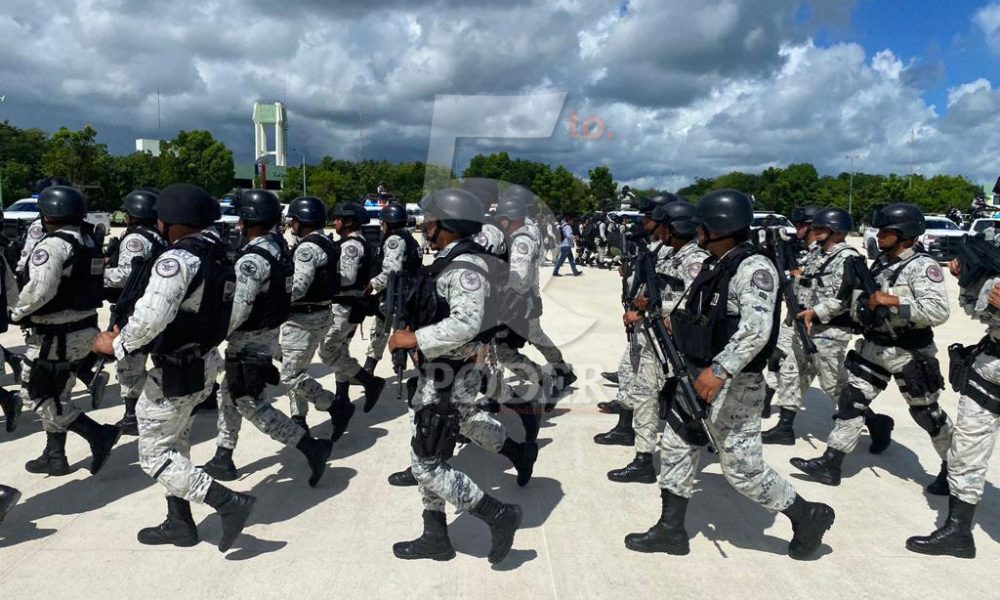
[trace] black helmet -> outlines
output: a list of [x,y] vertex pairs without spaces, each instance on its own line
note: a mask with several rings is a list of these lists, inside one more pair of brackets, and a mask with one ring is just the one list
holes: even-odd
[[160,220],[169,225],[177,224],[200,228],[208,227],[218,218],[219,210],[219,204],[207,191],[193,184],[177,183],[166,186],[160,193],[154,207]]
[[260,189],[252,189],[242,193],[238,210],[239,219],[248,224],[268,225],[278,222],[281,216],[281,207],[277,196],[271,191]]
[[403,204],[396,202],[386,204],[382,209],[380,217],[381,221],[390,225],[404,225],[407,223],[408,217],[406,209]]
[[33,182],[30,187],[33,194],[40,195],[42,191],[49,187],[56,186],[72,187],[72,183],[65,179],[58,177],[46,177]]
[[463,180],[461,187],[462,190],[470,193],[480,201],[481,211],[484,214],[488,212],[493,205],[499,202],[499,188],[496,180],[487,178],[468,178]]
[[531,190],[524,186],[517,184],[512,184],[501,194],[501,201],[513,198],[517,199],[521,202],[525,209],[529,211],[533,208],[537,207],[538,202],[538,198]]
[[523,220],[527,215],[527,209],[520,197],[516,196],[505,196],[498,205],[495,215],[498,218],[504,218],[516,221]]
[[711,192],[703,197],[696,206],[696,214],[692,222],[697,226],[701,225],[711,233],[730,234],[749,228],[753,221],[753,209],[751,200],[744,193],[731,189],[722,189]]
[[483,217],[481,201],[477,196],[465,190],[454,188],[447,188],[430,193],[421,200],[420,206],[426,214],[439,220],[441,227],[449,231],[467,236],[476,234],[481,230]]
[[289,218],[294,218],[304,225],[311,226],[322,226],[326,224],[327,218],[327,208],[325,203],[317,197],[297,197],[289,204],[288,213]]
[[80,191],[72,187],[60,185],[55,185],[46,188],[40,192],[37,205],[40,213],[43,217],[50,217],[58,219],[83,219],[88,212],[86,199]]
[[851,216],[846,210],[838,208],[828,208],[821,211],[814,216],[810,225],[814,228],[822,227],[827,228],[834,232],[843,233],[847,233],[853,230],[853,221]]
[[696,233],[696,227],[693,221],[697,211],[695,206],[689,202],[678,200],[657,207],[652,214],[652,218],[655,222],[663,224],[668,224],[672,233],[682,237],[693,237]]
[[122,210],[128,215],[136,219],[151,221],[157,219],[157,214],[154,207],[159,193],[140,189],[130,193],[123,199]]
[[359,225],[366,225],[369,221],[369,217],[367,212],[363,206],[355,202],[343,202],[336,205],[330,215],[335,218],[353,218]]
[[872,226],[879,229],[892,229],[897,230],[903,239],[914,239],[927,231],[923,213],[917,206],[907,203],[893,203],[887,205],[875,213]]
[[803,207],[797,207],[793,209],[790,219],[792,223],[796,225],[805,224],[812,224],[814,217],[819,214],[824,208],[816,205],[808,205]]

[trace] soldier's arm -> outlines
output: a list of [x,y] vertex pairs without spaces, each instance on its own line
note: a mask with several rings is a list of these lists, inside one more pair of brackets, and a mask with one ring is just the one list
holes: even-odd
[[137,301],[133,312],[124,328],[114,342],[115,355],[120,359],[144,347],[156,339],[176,317],[191,282],[198,270],[200,264],[198,258],[186,252],[177,251],[165,253],[157,260],[153,267],[148,284],[141,298]]
[[41,308],[56,296],[64,265],[70,254],[71,248],[68,243],[57,238],[48,238],[36,245],[30,256],[28,270],[30,278],[21,292],[16,305],[12,312],[12,320],[17,321]]
[[339,270],[341,278],[341,285],[348,286],[354,284],[357,278],[359,266],[363,257],[364,247],[356,240],[352,239],[345,242],[342,247],[341,255],[339,265]]
[[935,261],[931,259],[916,264],[908,266],[906,276],[912,295],[911,297],[899,297],[899,306],[891,309],[898,312],[899,316],[909,321],[914,325],[923,327],[940,325],[946,321],[950,315],[950,307],[945,286],[943,271]]
[[44,227],[40,221],[35,221],[29,227],[25,235],[25,242],[20,255],[16,268],[17,272],[23,272],[27,267],[28,261],[37,243],[41,240],[45,233]]
[[[823,323],[827,323],[834,318],[851,308],[849,300],[851,296],[849,295],[845,298],[839,293],[831,297],[823,300],[811,307],[816,313],[818,319]],[[831,273],[828,277],[834,282],[843,283],[847,258],[854,254],[847,252],[842,252],[837,258],[831,266]]]
[[376,292],[381,292],[386,288],[389,276],[392,273],[402,271],[405,247],[405,243],[397,237],[393,237],[386,241],[383,248],[383,262],[381,272],[371,280],[372,289]]
[[149,242],[139,235],[133,234],[123,239],[119,249],[118,266],[113,268],[106,268],[104,272],[104,282],[106,287],[117,288],[123,288],[132,271],[132,262],[134,258],[144,256],[150,252]]
[[471,342],[481,330],[486,299],[489,292],[486,280],[480,273],[465,269],[455,268],[445,275],[446,292],[445,296],[450,306],[450,315],[437,323],[418,329],[415,333],[419,350],[429,358],[434,358],[455,350]]
[[302,243],[296,249],[294,255],[292,302],[297,301],[304,297],[313,283],[317,268],[321,267],[326,264],[326,255],[324,251],[313,243]]
[[236,280],[232,311],[229,323],[229,329],[230,333],[242,325],[250,315],[255,301],[269,275],[269,265],[266,260],[253,254],[246,254],[239,259],[235,266]]
[[4,281],[7,306],[12,308],[17,305],[19,294],[17,279],[14,272],[1,256],[0,260],[4,260]]
[[974,311],[981,321],[993,325],[1000,324],[1000,310],[990,311],[990,304],[989,299],[995,286],[1000,285],[1000,277],[994,277],[985,281],[976,300]]
[[713,360],[723,367],[730,375],[734,375],[744,369],[764,348],[769,340],[773,326],[773,313],[777,298],[777,278],[775,270],[761,261],[754,261],[752,268],[743,269],[730,281],[731,293],[735,293],[740,309],[740,321],[736,331],[722,351]]
[[528,241],[524,239],[517,239],[513,244],[510,256],[510,265],[508,286],[518,294],[527,294],[530,290],[530,269],[533,268],[532,251]]

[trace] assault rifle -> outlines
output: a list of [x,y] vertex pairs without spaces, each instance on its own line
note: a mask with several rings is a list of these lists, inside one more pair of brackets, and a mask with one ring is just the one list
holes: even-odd
[[[630,289],[628,282],[629,276],[637,275],[636,268],[639,244],[631,241],[630,235],[622,230],[621,283],[622,288],[621,301],[625,313],[634,309],[632,305],[636,297],[639,285],[638,277],[633,277],[633,284]],[[633,372],[638,371],[640,359],[640,350],[634,325],[625,325],[626,339],[628,345],[630,362]]]
[[[385,307],[388,313],[385,319],[386,327],[391,331],[402,331],[410,324],[407,315],[407,303],[410,290],[408,278],[403,272],[390,272],[387,282]],[[407,354],[406,349],[398,349],[393,351],[391,357],[393,368],[397,378],[397,397],[402,400],[403,394],[403,374],[406,368]]]
[[655,269],[655,258],[652,252],[647,250],[639,256],[636,277],[646,283],[646,292],[649,300],[644,316],[642,329],[646,340],[663,369],[664,373],[672,371],[678,383],[674,400],[680,400],[682,412],[696,421],[709,451],[713,453],[717,452],[717,446],[707,422],[706,404],[699,398],[693,386],[687,364],[666,327],[662,318],[662,299]]
[[890,323],[890,317],[888,307],[880,306],[873,311],[868,308],[868,301],[873,293],[880,291],[880,287],[876,281],[864,257],[859,254],[846,258],[844,268],[845,290],[849,293],[854,290],[861,290],[861,295],[857,300],[856,308],[859,323],[864,330],[869,330],[881,324],[885,327],[890,337],[895,340],[897,336]]
[[809,334],[805,322],[797,317],[803,310],[794,291],[794,283],[790,273],[795,267],[794,246],[788,242],[780,238],[780,228],[766,229],[763,251],[772,259],[777,269],[779,289],[782,295],[790,323],[792,323],[806,353],[814,355],[818,349]]

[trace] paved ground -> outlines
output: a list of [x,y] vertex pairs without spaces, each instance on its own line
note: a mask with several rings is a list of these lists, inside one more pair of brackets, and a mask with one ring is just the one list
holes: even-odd
[[[996,598],[1000,534],[1000,492],[990,482],[974,529],[980,557],[972,561],[923,557],[904,550],[906,536],[929,533],[946,509],[946,499],[924,496],[922,487],[936,472],[939,464],[925,433],[913,423],[895,386],[876,402],[878,410],[896,418],[895,444],[881,457],[870,456],[862,447],[845,461],[846,482],[836,489],[796,478],[789,457],[819,455],[830,427],[831,403],[814,389],[797,424],[809,436],[794,447],[766,447],[766,457],[779,472],[789,475],[804,498],[826,501],[837,509],[837,520],[817,561],[796,563],[783,554],[792,531],[785,517],[771,515],[738,495],[723,480],[717,462],[706,458],[686,524],[693,537],[690,556],[640,555],[623,548],[624,534],[647,529],[659,515],[659,498],[656,486],[611,484],[604,473],[631,460],[631,449],[594,446],[592,436],[613,426],[614,417],[597,413],[595,404],[615,391],[599,382],[599,372],[616,366],[623,348],[616,274],[588,269],[584,277],[553,279],[545,288],[548,297],[543,321],[583,377],[575,394],[564,401],[541,432],[542,453],[530,486],[518,489],[504,460],[475,448],[464,448],[456,460],[493,494],[524,506],[525,520],[509,559],[492,569],[485,559],[489,544],[487,527],[470,515],[449,515],[451,536],[459,557],[448,563],[402,562],[391,556],[391,543],[419,535],[421,503],[415,489],[390,488],[384,478],[407,463],[408,423],[391,386],[373,413],[356,417],[348,434],[336,445],[330,469],[317,489],[305,485],[303,461],[296,450],[282,449],[247,424],[235,457],[243,475],[232,487],[259,497],[251,525],[227,556],[216,551],[220,523],[208,507],[193,508],[204,542],[191,549],[141,547],[134,538],[138,528],[159,523],[165,511],[161,488],[138,469],[135,438],[124,438],[100,476],[89,477],[86,443],[72,434],[67,449],[75,471],[65,478],[47,478],[26,473],[21,465],[38,454],[44,443],[37,420],[30,414],[13,437],[0,433],[3,460],[0,481],[21,488],[25,497],[0,529],[0,584],[4,598],[354,598],[598,598],[621,597],[725,598]],[[981,338],[982,332],[954,306],[951,321],[938,331],[938,346]],[[193,458],[201,463],[213,455],[214,415],[201,415],[195,424]],[[116,421],[122,411],[113,385],[107,406],[93,414],[100,421]],[[15,349],[22,344],[15,330],[0,337]],[[948,391],[942,404],[953,415],[958,398]],[[316,414],[311,419],[322,435],[330,429]],[[1000,460],[994,456],[990,477],[996,482]],[[351,348],[360,356],[366,341],[357,338]],[[333,378],[319,368],[323,383],[333,386]],[[518,423],[509,419],[515,437],[522,435]],[[388,377],[391,368],[385,360],[378,370]]]

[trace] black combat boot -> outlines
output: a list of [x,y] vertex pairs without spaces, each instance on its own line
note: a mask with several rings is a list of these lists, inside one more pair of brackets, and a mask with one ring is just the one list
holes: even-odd
[[116,424],[121,431],[122,435],[137,436],[138,432],[137,420],[135,412],[138,398],[127,397],[123,399],[125,411],[122,419]]
[[652,461],[652,453],[637,453],[633,461],[621,469],[617,469],[607,472],[607,478],[611,481],[625,483],[635,482],[636,483],[656,483],[656,476]]
[[306,416],[302,415],[291,416],[291,420],[308,434],[310,429],[307,423]]
[[363,366],[363,370],[368,372],[374,374],[375,369],[379,361],[376,359],[371,357],[367,357]]
[[215,383],[210,393],[206,398],[206,399],[194,407],[191,414],[193,415],[202,412],[218,411],[218,394],[220,387],[218,383]]
[[9,511],[14,507],[21,497],[21,493],[16,489],[8,486],[0,485],[0,523],[2,523]]
[[775,394],[775,390],[769,387],[765,386],[765,401],[762,408],[761,414],[761,418],[764,419],[770,418],[772,411],[772,400]]
[[791,458],[790,463],[798,469],[811,476],[816,480],[826,485],[836,486],[840,484],[841,478],[841,468],[845,455],[843,452],[828,447],[822,456],[814,459]]
[[890,445],[892,440],[891,435],[894,428],[894,420],[890,416],[875,413],[869,409],[865,413],[864,418],[865,426],[867,427],[871,441],[869,452],[873,454],[882,454]]
[[662,505],[661,516],[658,522],[645,533],[636,533],[628,534],[625,539],[625,547],[634,551],[647,553],[662,552],[674,555],[686,555],[690,552],[688,535],[684,527],[684,522],[688,499],[674,494],[663,488],[661,494]]
[[46,432],[46,446],[39,458],[27,462],[24,467],[28,472],[53,476],[60,476],[67,475],[70,471],[65,452],[65,446],[67,434],[63,432],[58,433]]
[[331,455],[333,443],[330,440],[313,438],[308,435],[304,435],[295,447],[301,451],[306,458],[308,462],[311,472],[308,482],[310,487],[315,487],[321,478],[327,466],[327,461]]
[[619,374],[615,370],[610,372],[602,372],[601,377],[610,382],[617,385],[619,384]]
[[537,459],[538,453],[538,446],[536,442],[531,442],[517,443],[509,438],[506,438],[499,453],[506,457],[511,461],[517,472],[516,482],[520,487],[524,487],[530,480],[533,473],[533,467]]
[[364,390],[365,401],[363,407],[363,412],[367,413],[371,411],[378,401],[386,385],[385,378],[374,376],[369,370],[361,369],[354,375],[354,379],[363,386]]
[[798,560],[804,560],[813,556],[820,546],[825,532],[830,529],[835,519],[835,513],[832,507],[825,504],[806,501],[797,494],[792,504],[782,512],[792,521],[793,537],[788,546],[788,555],[792,558]]
[[609,402],[599,402],[597,406],[600,412],[607,414],[620,414],[624,408],[620,402],[616,401],[611,401]]
[[779,413],[779,421],[774,427],[766,431],[761,434],[763,444],[786,445],[794,445],[795,441],[795,436],[793,424],[798,412],[782,407]]
[[157,526],[141,529],[137,536],[139,543],[146,545],[164,545],[168,544],[181,547],[190,547],[199,543],[199,534],[191,513],[189,501],[173,496],[167,496],[167,516],[164,522]]
[[557,377],[561,379],[561,382],[559,386],[560,391],[569,387],[578,380],[578,378],[573,371],[572,367],[567,363],[563,361],[552,365]]
[[633,412],[631,409],[623,409],[619,415],[618,422],[612,430],[594,437],[595,443],[602,445],[610,445],[633,446],[635,441],[635,433],[632,426]]
[[223,552],[229,550],[245,526],[257,498],[250,495],[234,492],[214,481],[210,485],[205,498],[205,503],[215,509],[221,517],[222,523],[222,535],[218,544],[218,549]]
[[16,384],[21,384],[22,382],[23,363],[24,357],[23,355],[11,353],[4,350],[4,358],[8,365],[9,365]]
[[334,400],[327,412],[331,415],[332,432],[331,437],[331,442],[336,442],[344,434],[355,411],[355,407],[350,401],[348,393],[349,385],[347,382],[336,382],[336,391]]
[[540,406],[535,402],[528,402],[522,404],[516,405],[515,410],[522,424],[525,431],[525,442],[536,442],[540,429]]
[[393,486],[400,487],[405,487],[416,486],[418,482],[413,475],[411,467],[407,467],[405,470],[393,473],[388,477],[388,483]]
[[976,508],[975,504],[966,503],[953,496],[949,496],[949,510],[944,525],[927,536],[916,536],[909,538],[906,542],[906,548],[913,552],[930,555],[948,555],[960,558],[975,558],[976,550],[972,530],[972,523]]
[[934,481],[929,484],[925,487],[925,490],[928,494],[942,496],[946,496],[950,495],[950,488],[948,480],[948,466],[946,461],[942,461],[940,470]]
[[456,556],[447,534],[447,527],[446,516],[444,512],[425,510],[423,514],[424,529],[422,535],[415,540],[406,542],[399,542],[393,545],[393,553],[398,558],[407,560],[420,559],[430,559],[438,561],[445,561],[450,560]]
[[483,520],[490,528],[492,543],[488,558],[490,564],[496,564],[502,561],[508,554],[512,546],[516,530],[520,527],[522,519],[522,512],[520,506],[513,504],[506,504],[488,495],[484,495],[482,499],[470,510],[471,514]]
[[0,411],[2,411],[5,417],[5,425],[7,433],[12,432],[16,429],[22,406],[19,396],[0,387]]
[[233,453],[233,449],[225,448],[218,445],[214,456],[200,468],[207,474],[214,479],[222,481],[232,481],[238,479],[238,472],[232,459]]
[[92,460],[90,468],[90,472],[95,475],[100,471],[109,456],[112,449],[121,436],[121,430],[115,425],[99,424],[86,415],[82,413],[66,428],[87,440],[92,453]]

